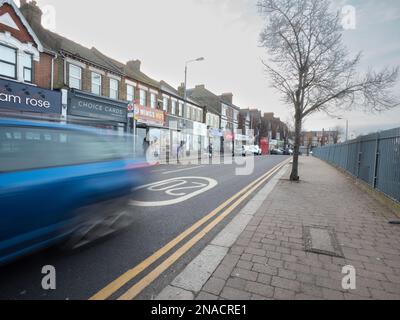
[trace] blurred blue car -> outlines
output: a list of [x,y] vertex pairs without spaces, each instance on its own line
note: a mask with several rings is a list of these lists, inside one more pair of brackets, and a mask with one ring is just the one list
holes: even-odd
[[133,159],[132,144],[124,137],[100,133],[98,130],[69,125],[9,119],[0,119],[0,265],[20,257],[64,240],[72,248],[79,247],[116,231],[130,223],[132,213],[128,206],[129,198],[133,188],[143,183],[146,164],[143,160]]

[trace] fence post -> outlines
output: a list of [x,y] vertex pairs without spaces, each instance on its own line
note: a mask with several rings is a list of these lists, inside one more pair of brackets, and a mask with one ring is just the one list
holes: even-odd
[[361,162],[362,150],[361,152],[362,146],[362,140],[360,137],[357,145],[358,156],[357,154],[357,178],[361,178],[360,177]]
[[380,140],[380,134],[378,131],[376,138],[375,158],[374,168],[373,183],[373,187],[375,190],[377,186],[378,174],[378,170],[380,151],[379,152]]

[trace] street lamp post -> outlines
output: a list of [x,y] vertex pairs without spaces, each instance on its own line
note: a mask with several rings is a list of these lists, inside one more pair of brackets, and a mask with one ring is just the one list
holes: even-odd
[[[203,57],[198,58],[193,60],[190,60],[185,63],[185,74],[184,91],[184,110],[183,112],[185,116],[187,113],[187,82],[188,64],[189,64],[193,62],[198,62],[203,61],[206,59]],[[201,148],[200,149],[201,151]]]
[[193,60],[190,60],[185,63],[185,74],[184,91],[184,112],[186,112],[187,98],[187,82],[188,64],[189,64],[193,62],[198,62],[203,61],[206,59],[203,57],[199,58]]
[[338,118],[338,120],[346,120],[346,143],[349,139],[349,120],[347,119],[342,118]]

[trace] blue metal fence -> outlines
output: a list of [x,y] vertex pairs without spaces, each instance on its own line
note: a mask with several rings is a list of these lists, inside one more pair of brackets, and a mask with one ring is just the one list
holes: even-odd
[[354,176],[364,181],[369,184],[374,188],[384,193],[391,198],[400,202],[400,128],[398,128],[361,137],[351,141],[341,144],[327,146],[313,150],[313,152],[316,157],[328,162],[345,170]]

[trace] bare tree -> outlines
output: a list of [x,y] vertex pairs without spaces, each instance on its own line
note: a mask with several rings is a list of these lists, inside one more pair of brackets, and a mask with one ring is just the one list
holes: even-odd
[[293,167],[291,177],[292,181],[299,181],[298,164],[302,123],[307,116],[320,111],[331,112],[339,108],[348,110],[360,106],[366,110],[382,111],[399,105],[399,100],[389,92],[397,81],[399,69],[395,68],[391,69],[387,68],[379,72],[370,71],[364,75],[358,75],[357,68],[361,57],[361,53],[351,58],[348,51],[342,42],[342,27],[339,13],[335,13],[330,7],[330,0],[260,0],[258,4],[261,14],[266,18],[266,26],[261,35],[261,44],[268,50],[269,58],[268,62],[263,61],[271,81],[271,85],[282,93],[283,101],[294,107],[295,129],[295,145]]
[[336,126],[333,130],[333,136],[334,144],[338,144],[340,139],[342,138],[342,135],[344,135],[345,131],[341,126]]

